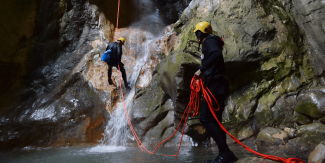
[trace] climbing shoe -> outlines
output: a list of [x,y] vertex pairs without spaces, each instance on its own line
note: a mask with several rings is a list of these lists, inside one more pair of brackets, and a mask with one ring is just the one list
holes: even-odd
[[125,84],[125,88],[128,90],[131,90],[131,87],[129,82],[125,82],[127,83],[123,83]]
[[233,163],[237,161],[238,159],[234,154],[234,153],[230,151],[228,152],[220,152],[218,156],[213,160],[209,160],[205,162],[207,163]]

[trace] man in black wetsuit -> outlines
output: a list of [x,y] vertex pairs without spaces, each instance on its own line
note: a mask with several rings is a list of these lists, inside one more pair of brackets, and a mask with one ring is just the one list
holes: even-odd
[[113,42],[107,45],[106,51],[110,49],[112,50],[112,55],[110,61],[107,63],[109,67],[108,70],[108,81],[111,86],[113,83],[111,77],[112,71],[112,67],[114,66],[118,68],[119,65],[120,69],[120,72],[121,70],[123,80],[126,88],[129,89],[130,89],[130,87],[127,81],[126,73],[125,70],[124,65],[121,61],[122,55],[122,45],[124,45],[125,41],[126,40],[122,37],[121,37],[116,41],[118,42]]
[[[224,110],[225,104],[224,100],[226,99],[229,94],[229,84],[226,78],[222,75],[225,71],[225,66],[223,57],[222,50],[224,43],[221,37],[211,35],[212,33],[212,28],[209,22],[200,22],[196,27],[194,31],[199,42],[199,45],[202,44],[202,48],[201,65],[199,70],[195,73],[195,77],[204,79],[202,80],[208,88],[216,99],[219,105],[220,110],[215,113],[217,117],[220,122],[222,121],[222,113]],[[200,121],[204,126],[216,143],[217,143],[219,151],[219,155],[213,160],[209,160],[205,163],[229,163],[234,162],[238,160],[226,143],[226,134],[221,128],[211,113],[207,103],[204,98],[200,114]],[[218,106],[214,100],[213,102],[213,106],[216,110]]]

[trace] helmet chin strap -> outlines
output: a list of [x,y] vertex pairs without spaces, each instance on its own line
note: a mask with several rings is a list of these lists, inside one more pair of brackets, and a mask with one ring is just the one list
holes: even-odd
[[199,39],[199,42],[198,51],[200,51],[200,46],[201,44]]
[[198,51],[200,51],[200,47],[203,34],[201,31],[198,31],[195,33],[197,38],[199,42]]

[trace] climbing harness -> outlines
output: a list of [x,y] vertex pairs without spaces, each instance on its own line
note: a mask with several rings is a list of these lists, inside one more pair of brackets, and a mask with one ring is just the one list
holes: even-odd
[[[219,105],[217,101],[208,88],[203,84],[202,79],[198,79],[194,77],[192,78],[190,87],[191,91],[190,100],[175,131],[171,136],[160,142],[157,146],[153,151],[149,151],[143,144],[140,139],[137,135],[132,125],[130,118],[129,118],[124,99],[121,81],[120,67],[118,64],[119,72],[119,78],[120,82],[121,94],[123,101],[124,109],[127,120],[133,135],[139,147],[142,151],[145,151],[151,154],[155,153],[159,146],[171,138],[176,134],[182,123],[185,116],[184,124],[182,130],[182,134],[177,153],[174,155],[170,155],[160,154],[158,155],[169,156],[177,156],[179,152],[181,146],[182,140],[184,134],[185,126],[187,122],[188,117],[191,113],[193,117],[194,116],[198,115],[199,109],[199,94],[201,87],[204,96],[208,104],[210,110],[212,114],[222,129],[239,144],[241,145],[247,150],[253,153],[261,156],[265,159],[269,159],[277,161],[280,161],[284,163],[306,163],[302,160],[297,158],[290,158],[288,159],[275,156],[262,154],[255,151],[251,149],[243,144],[236,138],[229,133],[219,121],[214,112],[219,110]],[[116,41],[117,39],[118,26],[119,12],[120,4],[120,0],[119,0],[118,5],[117,21],[116,32]],[[211,96],[212,96],[213,100],[217,103],[217,109],[213,108]]]

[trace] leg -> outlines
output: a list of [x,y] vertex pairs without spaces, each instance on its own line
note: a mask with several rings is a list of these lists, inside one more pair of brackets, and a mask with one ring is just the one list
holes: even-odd
[[[226,152],[230,151],[230,150],[226,142],[226,134],[219,125],[211,113],[207,103],[204,99],[201,110],[200,119],[201,122],[206,129],[214,140],[218,146],[219,151],[222,152]],[[224,107],[224,102],[219,97],[219,101],[217,97],[216,97],[219,103],[220,109],[219,111],[215,112],[215,113],[217,117],[220,122],[222,121],[222,114]],[[214,101],[214,106],[217,106],[215,102]]]
[[123,82],[124,80],[125,87],[128,87],[127,79],[125,70],[124,65],[125,64],[121,63],[118,65],[120,66],[120,70],[122,74]]
[[109,69],[108,67],[108,81],[111,86],[113,83],[111,78],[112,70],[112,66],[110,65],[108,65]]
[[[219,151],[219,155],[213,160],[209,160],[205,163],[228,163],[233,162],[238,160],[238,159],[230,150],[226,142],[226,134],[219,125],[213,116],[210,110],[206,101],[204,99],[202,106],[200,116],[200,120],[201,122],[214,140],[218,146]],[[220,107],[219,111],[215,112],[217,118],[221,123],[222,119],[222,113],[224,109],[225,106],[224,101],[225,97],[219,96],[221,97],[215,96],[217,100]],[[217,106],[217,105],[214,101],[213,106]]]

